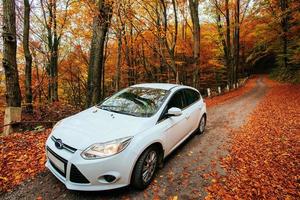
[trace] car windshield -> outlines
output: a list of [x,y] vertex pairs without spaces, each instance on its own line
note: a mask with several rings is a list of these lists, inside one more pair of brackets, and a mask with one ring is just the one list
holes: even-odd
[[149,117],[156,113],[164,101],[165,97],[167,96],[168,92],[167,90],[139,87],[129,87],[117,93],[103,102],[97,106],[101,109],[119,113],[141,117]]

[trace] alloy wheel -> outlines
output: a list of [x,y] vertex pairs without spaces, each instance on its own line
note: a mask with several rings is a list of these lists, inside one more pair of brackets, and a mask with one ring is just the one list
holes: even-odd
[[199,129],[200,133],[203,133],[205,128],[205,122],[206,124],[205,119],[205,117],[203,116],[200,121]]
[[150,151],[145,160],[144,160],[142,172],[142,178],[144,183],[147,183],[152,177],[155,171],[157,164],[158,159],[157,152],[153,150],[151,151]]

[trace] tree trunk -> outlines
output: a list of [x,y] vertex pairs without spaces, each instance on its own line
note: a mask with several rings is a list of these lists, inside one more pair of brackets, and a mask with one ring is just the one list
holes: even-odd
[[[3,0],[3,58],[2,62],[5,73],[6,89],[6,100],[7,106],[5,110],[4,124],[9,124],[14,121],[20,121],[21,117],[21,94],[20,90],[18,73],[16,57],[17,44],[16,33],[16,23],[15,4],[15,0]],[[5,126],[3,132],[6,135],[12,132],[13,130],[11,126]]]
[[35,74],[37,83],[38,83],[37,90],[37,94],[33,96],[33,101],[35,101],[37,97],[38,99],[39,104],[41,104],[42,100],[42,91],[43,83],[41,81],[39,70],[38,64],[39,65],[37,57],[35,50],[32,50],[32,54],[33,62],[35,70]]
[[[160,0],[162,11],[163,17],[162,24],[164,28],[161,40],[162,38],[162,43],[165,49],[166,49],[169,56],[170,61],[171,59],[171,64],[169,65],[171,69],[176,83],[178,83],[177,76],[176,77],[177,71],[175,61],[175,49],[177,41],[178,29],[177,7],[175,0],[172,0],[172,7],[174,15],[174,33],[171,33],[172,39],[171,43],[169,44],[167,36],[168,29],[168,25],[167,6],[165,0]],[[165,62],[167,65],[167,60],[164,55],[164,53],[162,50],[162,55]],[[168,82],[170,82],[170,76],[168,76]],[[169,73],[169,69],[168,67],[168,71]]]
[[19,79],[17,66],[16,55],[17,44],[16,33],[16,23],[15,4],[15,0],[3,0],[3,48],[3,59],[2,61],[5,72],[6,90],[6,101],[8,107],[21,107],[21,95],[19,83]]
[[193,65],[194,70],[193,79],[193,83],[194,87],[198,88],[199,81],[197,81],[201,78],[197,76],[199,76],[200,64],[200,26],[199,21],[198,10],[199,0],[189,0],[189,4],[190,12],[191,17],[193,26]]
[[32,113],[33,109],[32,102],[32,58],[29,47],[29,38],[30,18],[30,7],[29,0],[24,0],[24,18],[23,37],[23,46],[25,57],[25,63],[26,61],[25,68],[25,94],[26,112]]
[[232,58],[231,49],[231,40],[230,23],[230,19],[229,4],[228,6],[229,0],[225,0],[225,9],[226,27],[226,50],[225,57],[227,69],[228,82],[231,87],[232,83],[232,67],[231,56]]
[[50,66],[52,70],[51,71],[51,79],[52,83],[51,92],[51,102],[59,101],[58,100],[58,54],[59,48],[58,50],[59,45],[59,41],[56,35],[56,30],[54,33],[54,38],[53,49],[51,53],[51,66]]
[[225,63],[227,70],[228,74],[229,72],[230,67],[229,62],[228,49],[225,37],[223,32],[223,28],[221,23],[221,19],[220,15],[218,11],[216,11],[216,16],[217,28],[219,36],[219,38],[221,41],[223,48],[224,57]]
[[108,49],[107,49],[109,37],[108,39],[108,33],[106,36],[104,47],[104,58],[102,63],[103,67],[102,66],[102,70],[101,74],[102,72],[101,79],[102,79],[101,88],[102,92],[101,90],[101,99],[105,98],[105,94],[106,96],[105,91],[105,64],[108,57]]
[[117,33],[118,37],[117,35],[118,44],[117,53],[116,70],[115,78],[116,84],[115,90],[118,91],[120,90],[120,74],[121,66],[122,50],[122,30],[119,30],[119,33]]
[[281,12],[282,12],[281,23],[280,21],[282,31],[283,33],[281,34],[282,46],[282,51],[283,63],[283,67],[286,68],[288,67],[288,36],[287,38],[288,32],[289,27],[288,29],[289,24],[288,23],[289,17],[288,4],[288,0],[281,0],[279,1]]
[[50,0],[46,3],[49,14],[50,15],[46,16],[46,12],[44,8],[43,0],[40,0],[42,12],[43,12],[44,21],[47,32],[47,41],[48,53],[49,57],[47,57],[47,63],[48,85],[48,100],[49,102],[53,102],[58,101],[58,53],[60,41],[60,36],[58,36],[57,31],[57,1],[55,0]]
[[[128,83],[129,86],[134,84],[134,77],[133,77],[134,75],[132,59],[133,59],[131,53],[130,48],[133,48],[131,43],[130,41],[130,47],[128,43],[127,35],[124,36],[125,53],[125,57],[126,63],[128,67],[128,75],[127,73],[128,81],[127,79]],[[130,32],[133,32],[131,31],[132,29],[132,25],[130,25]],[[131,41],[131,39],[129,40]],[[131,35],[130,36],[131,38]]]
[[59,39],[57,33],[57,19],[56,15],[57,15],[56,9],[57,5],[56,4],[56,0],[53,0],[53,14],[52,18],[53,24],[53,46],[51,50],[51,66],[50,66],[52,69],[51,79],[52,83],[52,97],[52,102],[58,101],[58,55]]
[[121,75],[120,70],[121,72],[122,54],[122,43],[123,35],[125,31],[125,23],[122,19],[122,15],[125,14],[126,11],[120,10],[124,7],[123,3],[125,2],[117,2],[117,6],[116,27],[116,35],[118,47],[117,48],[117,59],[116,64],[115,83],[115,90],[118,91],[120,90],[120,83]]
[[133,78],[132,79],[132,84],[136,84],[137,80],[136,61],[136,57],[133,46],[135,43],[133,27],[133,25],[131,22],[130,27],[130,53],[131,69],[132,73],[131,73]]
[[184,41],[186,41],[186,25],[187,27],[186,23],[187,25],[186,18],[186,14],[185,9],[186,11],[185,6],[187,4],[183,4],[183,7],[181,12],[182,12],[183,19],[181,29],[181,39]]
[[101,96],[101,80],[103,68],[104,50],[106,35],[107,34],[112,14],[112,7],[111,3],[107,2],[104,0],[99,0],[97,3],[98,13],[93,20],[93,33],[90,51],[89,69],[88,70],[87,101],[86,103],[87,107],[99,103]]
[[38,66],[38,62],[35,60],[36,76],[37,82],[39,83],[38,88],[38,101],[40,105],[42,102],[42,90],[43,84],[40,80],[39,70]]
[[237,83],[238,79],[239,61],[239,56],[240,46],[239,35],[240,29],[239,31],[240,25],[240,19],[239,21],[240,15],[240,0],[236,0],[235,15],[235,19],[234,36],[234,56],[233,79],[233,83]]

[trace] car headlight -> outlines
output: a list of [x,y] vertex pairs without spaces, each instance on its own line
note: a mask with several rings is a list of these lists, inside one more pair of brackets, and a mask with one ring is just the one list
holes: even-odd
[[119,153],[125,149],[129,144],[132,139],[132,137],[128,137],[124,138],[118,139],[115,140],[103,143],[97,143],[92,145],[82,152],[81,155],[84,159],[96,159],[108,157]]

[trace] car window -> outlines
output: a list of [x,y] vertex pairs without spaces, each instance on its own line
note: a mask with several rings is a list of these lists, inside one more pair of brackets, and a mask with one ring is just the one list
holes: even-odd
[[167,90],[150,88],[138,87],[130,87],[119,92],[114,95],[106,100],[98,106],[101,109],[113,112],[130,115],[141,117],[149,117],[156,113],[163,103],[165,99],[169,93]]
[[192,104],[200,99],[200,95],[197,91],[190,89],[185,89],[184,91],[186,99],[186,103],[185,107],[190,105]]
[[167,110],[173,107],[179,108],[182,109],[185,107],[184,98],[184,96],[183,91],[179,91],[175,93],[171,98],[168,103]]
[[185,91],[182,90],[178,91],[174,94],[173,95],[170,99],[165,108],[161,116],[158,121],[159,121],[163,120],[167,118],[166,114],[170,108],[174,107],[182,109],[185,107],[186,103],[185,104],[184,92]]

